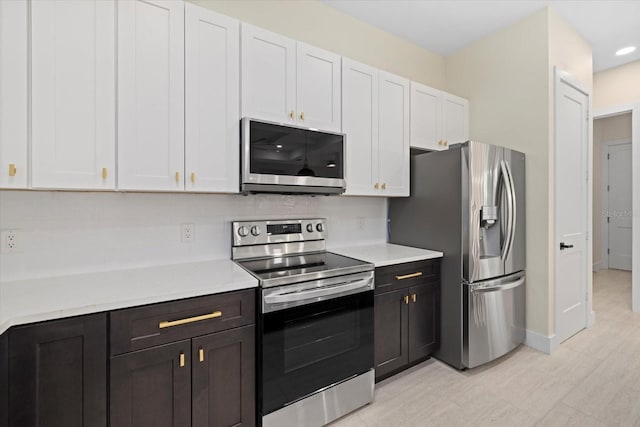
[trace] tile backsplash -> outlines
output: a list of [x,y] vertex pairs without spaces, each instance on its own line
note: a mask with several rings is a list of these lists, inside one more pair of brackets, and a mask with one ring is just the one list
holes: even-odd
[[[4,281],[138,267],[230,257],[231,220],[311,217],[327,218],[329,247],[386,241],[386,224],[387,202],[385,198],[341,197],[331,196],[239,195],[152,193],[14,191],[0,191],[0,229],[17,231],[19,250],[0,253],[0,280]],[[182,224],[195,224],[194,242],[183,243],[181,237]]]

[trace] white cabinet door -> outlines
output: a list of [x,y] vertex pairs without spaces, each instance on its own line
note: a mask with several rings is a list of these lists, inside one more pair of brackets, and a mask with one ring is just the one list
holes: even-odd
[[469,102],[465,99],[442,91],[442,140],[446,147],[452,144],[464,142],[469,139]]
[[32,79],[32,186],[40,188],[81,189],[115,189],[115,1],[91,0],[57,0],[53,1],[35,1],[31,3]]
[[118,4],[118,188],[128,190],[184,190],[184,5],[183,1],[155,0],[120,0]]
[[300,42],[297,42],[297,100],[296,104],[297,110],[297,120],[299,125],[339,132],[341,128],[341,103],[340,99],[341,87],[341,56]]
[[187,175],[186,189],[192,191],[231,192],[239,193],[239,90],[239,21],[186,2],[185,7],[185,171]]
[[295,109],[296,95],[296,42],[286,37],[243,23],[241,37],[241,72],[242,116],[287,123],[296,123],[296,113]]
[[0,1],[0,188],[26,188],[28,184],[28,123],[27,119],[28,109],[28,71],[28,17],[26,0]]
[[376,195],[380,192],[374,186],[379,188],[378,181],[378,69],[343,58],[342,65],[342,130],[346,135],[345,173],[346,185],[346,195]]
[[378,146],[379,166],[379,177],[382,196],[409,196],[409,95],[409,80],[384,72],[379,71],[379,142]]
[[446,148],[442,145],[441,132],[441,118],[442,92],[436,89],[414,82],[410,82],[410,100],[411,104],[410,119],[410,146],[430,150],[441,150]]

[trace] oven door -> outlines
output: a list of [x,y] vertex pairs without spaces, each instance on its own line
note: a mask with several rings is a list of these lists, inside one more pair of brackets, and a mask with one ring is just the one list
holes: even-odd
[[[262,392],[260,397],[262,417],[323,389],[371,370],[373,366],[373,272],[364,273],[368,278],[363,280],[362,275],[351,275],[350,279],[324,286],[319,281],[309,282],[310,287],[286,290],[300,285],[286,286],[279,290],[271,288],[263,291],[262,340],[261,344],[262,360],[261,366]],[[266,301],[290,305],[274,311],[264,313],[265,304],[268,311],[270,305]],[[335,277],[331,281],[341,280]]]

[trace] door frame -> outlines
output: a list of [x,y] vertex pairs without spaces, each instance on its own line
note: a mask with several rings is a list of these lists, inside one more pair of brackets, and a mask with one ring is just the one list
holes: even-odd
[[553,135],[554,141],[552,149],[553,161],[553,199],[549,202],[553,203],[553,234],[551,244],[551,249],[553,268],[553,333],[550,341],[550,353],[560,345],[559,341],[557,320],[558,282],[557,278],[558,274],[557,268],[558,264],[559,250],[556,245],[558,233],[556,217],[557,219],[556,189],[558,173],[557,143],[558,139],[557,112],[558,114],[559,88],[561,84],[565,84],[583,93],[587,98],[587,143],[585,160],[586,180],[586,214],[585,235],[586,239],[585,246],[584,264],[586,281],[585,285],[586,306],[584,324],[585,328],[592,326],[595,321],[595,314],[592,307],[592,238],[591,234],[593,214],[592,201],[592,189],[593,127],[593,121],[591,113],[592,94],[590,88],[566,72],[554,65]]
[[632,225],[632,311],[636,312],[640,312],[640,274],[636,274],[640,271],[640,162],[640,102],[631,104],[624,104],[595,110],[593,114],[593,118],[603,118],[631,112],[632,116],[632,206],[633,213]]
[[[608,141],[602,143],[601,152],[601,183],[602,205],[602,212],[609,212],[609,206],[608,197],[603,197],[608,194],[607,188],[608,182],[609,184],[608,173],[609,169],[607,155],[610,147],[612,146],[632,143],[631,139],[625,138],[621,139]],[[609,224],[606,217],[598,213],[601,218],[601,233],[602,245],[601,249],[602,255],[601,269],[609,269],[609,262],[607,250],[608,246],[608,236],[609,238],[608,228]]]

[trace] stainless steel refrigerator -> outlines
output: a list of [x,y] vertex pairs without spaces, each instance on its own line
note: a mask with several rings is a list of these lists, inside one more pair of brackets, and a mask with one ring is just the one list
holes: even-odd
[[451,146],[449,150],[411,156],[411,194],[409,198],[394,198],[389,201],[389,242],[397,244],[444,251],[441,268],[441,343],[435,357],[459,369],[476,367],[506,354],[525,340],[525,154],[496,146],[471,141]]

